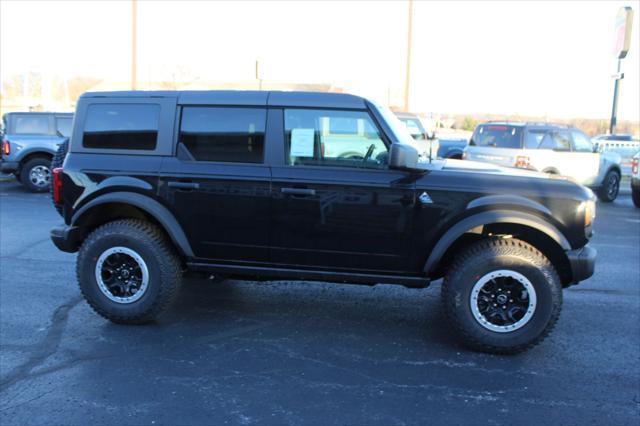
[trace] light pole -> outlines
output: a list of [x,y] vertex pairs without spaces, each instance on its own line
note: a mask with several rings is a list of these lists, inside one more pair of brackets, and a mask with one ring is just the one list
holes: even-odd
[[137,0],[132,0],[132,34],[131,43],[132,41],[131,51],[132,55],[131,60],[131,89],[136,91],[137,85]]
[[409,110],[409,105],[410,97],[409,99],[410,83],[411,57],[412,57],[412,27],[413,5],[413,0],[409,0],[408,5],[408,22],[407,45],[406,72],[405,82],[404,99],[404,110],[407,111]]
[[615,38],[614,51],[617,58],[617,73],[612,77],[615,79],[612,112],[609,131],[610,134],[615,134],[617,121],[617,107],[618,103],[620,82],[624,77],[624,73],[621,72],[621,63],[623,58],[625,58],[629,50],[631,39],[631,34],[633,18],[633,11],[631,7],[621,7],[616,17],[615,30]]

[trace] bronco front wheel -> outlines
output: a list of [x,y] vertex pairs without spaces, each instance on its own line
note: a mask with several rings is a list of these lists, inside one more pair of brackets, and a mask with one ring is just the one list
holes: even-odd
[[446,313],[451,323],[468,346],[485,352],[507,354],[522,352],[543,340],[553,328],[559,316],[562,302],[562,286],[556,270],[546,257],[531,245],[516,239],[491,239],[478,242],[459,255],[453,263],[445,278],[442,289],[442,297]]

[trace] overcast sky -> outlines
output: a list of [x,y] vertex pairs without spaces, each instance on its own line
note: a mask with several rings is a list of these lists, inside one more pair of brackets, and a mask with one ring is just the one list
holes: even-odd
[[[631,5],[635,11],[632,50],[622,64],[625,73],[619,107],[620,119],[640,119],[639,2],[598,1],[466,2],[415,1],[414,19],[411,109],[417,111],[543,115],[562,118],[569,117],[609,118],[611,108],[615,62],[612,52],[614,20],[620,6]],[[140,82],[170,79],[172,75],[214,82],[252,82],[256,57],[261,60],[262,78],[268,81],[334,84],[354,93],[401,105],[404,84],[408,9],[405,1],[309,2],[234,2],[140,1],[138,5],[139,60],[138,73]],[[41,2],[0,0],[0,78],[30,70],[72,76],[81,75],[122,82],[130,80],[131,1]]]

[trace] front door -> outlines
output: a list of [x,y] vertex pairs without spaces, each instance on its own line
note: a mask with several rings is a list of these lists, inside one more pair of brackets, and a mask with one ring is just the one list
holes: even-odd
[[285,131],[285,165],[272,168],[271,258],[273,262],[293,267],[305,267],[380,272],[407,271],[409,241],[411,236],[415,198],[415,183],[407,172],[389,170],[387,166],[388,152],[387,147],[375,123],[366,111],[290,109],[284,111]]

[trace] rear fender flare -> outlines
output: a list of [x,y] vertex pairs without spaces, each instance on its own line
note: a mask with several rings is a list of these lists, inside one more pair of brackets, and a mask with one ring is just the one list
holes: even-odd
[[152,198],[141,194],[129,192],[112,192],[95,198],[83,205],[73,216],[71,220],[71,226],[76,226],[90,209],[99,205],[110,203],[119,203],[131,205],[145,212],[154,218],[163,228],[167,233],[181,254],[187,257],[193,258],[194,254],[184,231],[172,213],[164,206]]

